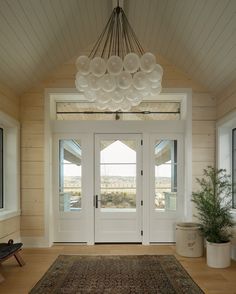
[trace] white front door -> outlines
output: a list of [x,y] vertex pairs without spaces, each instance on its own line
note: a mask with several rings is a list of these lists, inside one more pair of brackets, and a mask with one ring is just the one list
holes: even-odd
[[95,211],[95,242],[141,242],[142,238],[141,223],[142,223],[141,204],[142,173],[141,160],[141,135],[137,134],[95,134],[95,197],[94,201]]

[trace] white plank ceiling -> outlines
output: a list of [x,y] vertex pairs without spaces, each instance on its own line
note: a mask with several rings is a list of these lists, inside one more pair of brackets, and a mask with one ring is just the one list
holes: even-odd
[[[95,42],[105,25],[112,10],[112,0],[0,0],[0,82],[8,86],[19,95],[48,76],[52,70],[69,60],[88,48]],[[124,0],[124,10],[144,49],[161,55],[186,73],[192,78],[206,86],[208,90],[214,93],[220,92],[236,79],[236,0]]]

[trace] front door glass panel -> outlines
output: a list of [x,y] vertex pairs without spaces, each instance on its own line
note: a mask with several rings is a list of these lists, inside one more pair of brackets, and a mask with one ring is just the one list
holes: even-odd
[[128,209],[136,210],[136,140],[101,140],[100,143],[100,185],[101,207],[102,210],[118,209],[120,211]]

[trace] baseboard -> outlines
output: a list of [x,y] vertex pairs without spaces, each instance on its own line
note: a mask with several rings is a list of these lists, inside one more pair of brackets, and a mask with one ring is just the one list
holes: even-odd
[[24,248],[48,248],[52,246],[45,237],[21,237],[21,241],[23,244]]

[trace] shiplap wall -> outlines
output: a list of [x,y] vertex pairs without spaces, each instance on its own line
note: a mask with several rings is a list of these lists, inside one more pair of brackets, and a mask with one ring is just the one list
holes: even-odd
[[35,92],[25,94],[21,99],[21,127],[22,125],[21,134],[21,203],[22,207],[21,226],[21,235],[28,237],[42,236],[44,233],[44,188],[43,175],[44,153],[44,102],[43,91]]
[[221,93],[218,95],[217,96],[217,119],[219,119],[231,112],[235,110],[236,110],[236,81],[235,81]]
[[0,110],[17,120],[19,120],[19,113],[20,115],[19,106],[20,101],[19,99],[11,90],[4,86],[0,84]]
[[[44,88],[74,88],[74,79],[76,71],[73,60],[65,64],[50,76],[40,87],[33,89],[21,97],[21,111],[22,133],[21,143],[22,169],[21,167],[22,183],[21,191],[22,199],[22,204],[21,233],[23,237],[39,237],[44,235],[44,193],[43,172],[44,154],[43,156],[44,146],[43,130],[44,120]],[[191,79],[165,60],[160,57],[158,59],[164,70],[163,88],[192,88],[193,92],[193,187],[196,188],[195,181],[195,176],[201,176],[202,169],[208,165],[214,165],[215,161],[215,133],[216,105],[215,101],[207,91],[201,86],[193,82]]]
[[[19,120],[19,98],[9,89],[2,85],[0,85],[0,110],[5,113],[17,120]],[[10,239],[19,240],[20,236],[20,217],[15,217],[2,221],[0,221],[0,243],[8,241]]]

